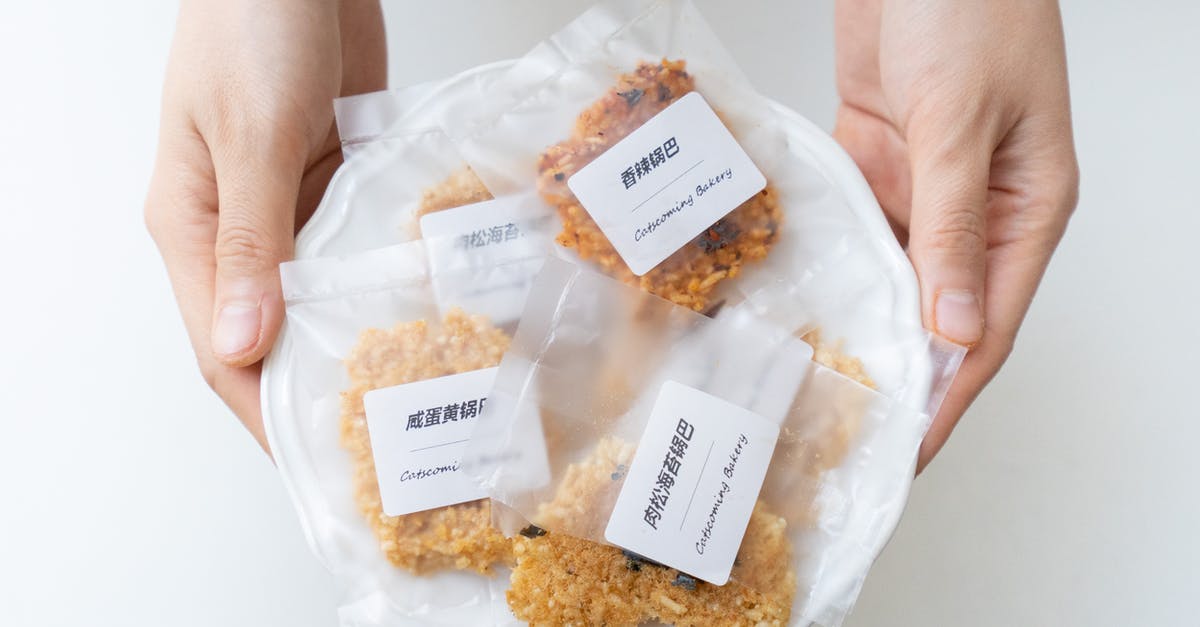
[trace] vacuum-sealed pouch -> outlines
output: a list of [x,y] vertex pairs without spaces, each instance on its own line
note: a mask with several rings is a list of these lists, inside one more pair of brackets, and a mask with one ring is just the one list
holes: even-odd
[[514,538],[515,566],[506,598],[517,618],[536,624],[661,622],[683,625],[732,624],[795,624],[803,616],[833,626],[849,608],[870,565],[898,517],[927,418],[812,360],[812,348],[743,308],[729,309],[710,319],[564,261],[548,260],[534,286],[512,345],[502,361],[486,411],[477,424],[464,457],[464,468],[487,486],[499,527]]
[[[815,523],[795,529],[794,544],[807,554],[796,562],[799,589],[792,616],[796,624],[839,625],[851,609],[869,569],[893,531],[904,508],[922,440],[966,354],[965,348],[942,339],[920,326],[919,309],[910,299],[906,282],[883,276],[844,280],[865,268],[860,254],[867,243],[848,239],[819,261],[807,261],[804,273],[763,273],[739,285],[747,299],[736,306],[814,345],[814,360],[823,366],[814,368],[790,412],[775,454],[792,456],[789,466],[802,472],[769,473],[763,499],[811,508]],[[772,259],[771,264],[788,260],[786,252]]]
[[785,195],[794,203],[817,197],[828,185],[817,172],[785,156],[788,138],[782,134],[769,102],[750,87],[691,4],[679,1],[612,0],[597,5],[524,57],[494,82],[491,94],[469,117],[448,112],[442,122],[471,166],[489,188],[501,193],[536,190],[561,219],[558,243],[607,274],[699,312],[720,300],[720,286],[762,260],[782,236],[789,208]]
[[782,532],[788,523],[756,498],[785,416],[810,365],[811,348],[748,315],[709,318],[570,263],[551,258],[536,281],[508,357],[502,363],[488,406],[473,435],[463,462],[468,472],[481,476],[492,498],[505,506],[499,518],[505,532],[518,536],[517,561],[507,598],[517,618],[537,624],[610,621],[619,625],[656,619],[685,624],[710,624],[734,615],[776,619],[786,614],[794,588],[788,563],[777,558],[791,550]]
[[419,220],[425,214],[493,198],[491,194],[470,169],[437,122],[436,113],[466,101],[476,101],[489,72],[486,66],[451,78],[403,88],[339,98],[333,103],[345,160],[330,182],[319,207],[297,238],[297,257],[304,258],[346,254],[421,238]]
[[[347,603],[340,609],[343,625],[475,623],[492,616],[491,577],[502,576],[511,560],[511,542],[491,526],[490,504],[478,486],[458,470],[460,450],[487,402],[496,365],[507,346],[529,286],[550,243],[541,219],[525,210],[520,198],[505,198],[428,215],[437,236],[352,255],[293,261],[280,266],[288,319],[265,368],[263,395],[264,416],[273,452],[300,512],[315,551],[346,588]],[[504,214],[508,222],[497,224],[487,221]]]
[[817,360],[876,390],[893,401],[920,413],[935,417],[967,351],[965,347],[941,338],[921,325],[917,305],[905,306],[906,295],[884,276],[843,281],[847,268],[863,267],[857,259],[862,248],[843,245],[820,260],[808,260],[803,272],[760,274],[740,284],[746,299],[737,305],[810,342],[815,347]]

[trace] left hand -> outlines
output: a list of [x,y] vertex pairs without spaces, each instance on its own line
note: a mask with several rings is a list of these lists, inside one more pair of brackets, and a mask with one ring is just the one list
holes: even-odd
[[181,7],[164,86],[158,154],[145,205],[146,225],[162,254],[201,373],[263,448],[268,449],[260,408],[260,361],[271,347],[285,315],[278,264],[291,258],[296,229],[310,216],[341,159],[332,102],[338,96],[382,89],[386,81],[386,52],[382,18],[378,1],[184,0]]
[[992,2],[985,0],[839,0],[836,13],[837,79],[841,101],[834,135],[863,171],[911,259],[919,278],[924,322],[931,331],[971,348],[921,447],[918,462],[919,473],[943,445],[965,410],[1006,360],[1032,298],[1078,199],[1078,169],[1074,150],[1061,19],[1056,1]]

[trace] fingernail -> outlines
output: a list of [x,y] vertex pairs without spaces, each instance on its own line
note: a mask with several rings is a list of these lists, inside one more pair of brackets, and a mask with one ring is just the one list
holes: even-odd
[[244,352],[257,344],[261,331],[261,309],[259,303],[232,302],[222,306],[217,316],[212,339],[213,351],[220,356],[232,356]]
[[936,294],[934,312],[934,328],[936,333],[949,340],[969,347],[979,342],[983,334],[983,319],[979,300],[972,290],[942,290]]

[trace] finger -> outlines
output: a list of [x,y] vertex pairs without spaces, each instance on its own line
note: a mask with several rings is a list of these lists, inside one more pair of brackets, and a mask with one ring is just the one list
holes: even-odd
[[994,331],[986,331],[982,342],[966,356],[920,446],[917,469],[918,475],[937,454],[948,440],[952,432],[967,409],[995,374],[1008,356],[1011,345],[1005,342],[1000,334]]
[[918,472],[924,468],[943,446],[966,409],[1008,358],[1018,332],[1053,253],[1062,237],[1078,199],[1078,168],[1071,139],[1069,113],[1064,109],[1060,116],[1021,121],[1009,132],[992,157],[992,189],[988,198],[989,217],[987,238],[991,245],[987,255],[984,338],[967,356],[921,446],[918,463]]
[[840,0],[834,6],[834,25],[836,78],[838,94],[845,100],[853,100],[858,107],[884,115],[888,110],[887,101],[879,87],[882,83],[880,71],[880,38],[883,8],[881,0]]
[[991,202],[993,219],[990,238],[1002,241],[988,252],[986,299],[986,324],[983,341],[967,355],[921,446],[918,464],[919,473],[943,446],[962,415],[1007,359],[1015,342],[1016,336],[1052,255],[1065,229],[1067,220],[1074,205],[1077,179],[1071,156],[1064,163],[1048,169],[1061,173],[1057,180],[1048,180],[1045,193],[1030,195],[1034,202],[1031,207],[1024,194],[994,192]]
[[273,458],[266,436],[262,416],[260,390],[261,364],[256,363],[249,366],[236,368],[213,362],[212,366],[213,378],[212,385],[224,402],[239,418],[245,427],[268,456]]
[[387,53],[385,23],[381,3],[377,0],[361,0],[353,3],[340,3],[339,22],[341,38],[342,58],[354,62],[344,62],[340,94],[344,96],[381,90],[387,88]]
[[902,247],[907,245],[907,229],[909,225],[912,193],[908,149],[901,135],[891,123],[876,114],[844,102],[838,110],[833,136],[852,158],[866,179],[899,241]]
[[[213,287],[215,275],[215,265],[212,252],[217,229],[217,197],[210,158],[204,142],[192,130],[164,125],[158,156],[145,205],[146,224],[163,258],[183,320],[202,372],[264,449],[266,445],[260,411],[249,395],[257,396],[257,380],[253,374],[244,375],[216,363],[209,355]],[[253,378],[253,383],[230,390],[218,389],[218,380]]]
[[307,168],[300,184],[295,211],[295,220],[294,229],[298,232],[314,214],[335,172],[343,163],[342,151],[335,128],[331,128],[321,152]]
[[229,366],[243,366],[259,361],[272,344],[283,319],[283,304],[277,264],[291,258],[294,241],[295,207],[305,160],[306,147],[303,141],[285,134],[250,132],[233,137],[223,132],[213,148],[214,171],[217,179],[219,214],[215,243],[215,276],[211,351],[218,361]]
[[213,253],[218,224],[216,184],[207,145],[189,125],[172,123],[165,119],[157,158],[144,208],[146,225],[162,256],[181,314],[201,372],[208,383],[218,393],[260,445],[269,454],[258,401],[258,368],[231,368],[218,363],[211,355],[210,333],[216,268]]
[[170,123],[164,119],[155,165],[144,207],[146,225],[163,259],[188,336],[197,354],[208,352],[210,333],[215,266],[212,253],[217,227],[217,194],[210,156],[204,142],[189,125]]
[[910,157],[913,190],[909,233],[909,251],[920,285],[923,314],[927,327],[948,340],[970,347],[979,343],[984,333],[984,292],[987,264],[987,245],[986,216],[990,163],[995,144],[983,138],[986,134],[976,132],[975,125],[968,124],[957,130],[930,129],[911,140]]
[[999,370],[1011,352],[1018,328],[1032,299],[1037,284],[1049,259],[1049,253],[1034,245],[1000,248],[990,254],[988,273],[986,325],[982,341],[968,353],[951,386],[920,447],[918,466],[919,473],[941,449],[966,410]]

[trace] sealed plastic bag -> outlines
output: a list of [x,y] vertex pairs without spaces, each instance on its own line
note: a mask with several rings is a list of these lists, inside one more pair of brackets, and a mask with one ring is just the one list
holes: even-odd
[[[919,446],[966,354],[965,348],[942,339],[920,326],[919,309],[909,303],[908,281],[892,282],[886,275],[854,281],[842,280],[847,272],[862,272],[861,243],[847,242],[821,260],[807,260],[804,272],[761,274],[739,285],[748,299],[735,307],[809,342],[815,349],[814,360],[823,366],[814,368],[790,411],[762,497],[764,501],[790,503],[813,514],[813,524],[791,530],[795,544],[806,556],[796,562],[799,587],[792,618],[795,624],[839,625],[852,607],[870,567],[899,521],[912,480]],[[792,472],[773,472],[782,455]]]
[[[568,533],[524,525],[529,513],[493,508],[515,540],[518,563],[510,593],[505,575],[488,579],[454,570],[417,578],[386,560],[386,552],[355,502],[355,457],[338,444],[342,392],[358,386],[344,364],[365,328],[374,327],[377,342],[413,336],[415,327],[396,325],[425,319],[426,337],[450,339],[461,326],[445,318],[456,303],[467,320],[483,312],[507,335],[520,307],[498,294],[519,290],[520,265],[492,264],[488,280],[455,280],[464,268],[454,255],[428,259],[434,249],[489,255],[515,234],[504,220],[483,226],[479,213],[445,214],[429,241],[336,263],[289,267],[289,323],[264,374],[264,411],[272,447],[319,556],[348,588],[342,624],[495,624],[513,620],[501,596],[526,618],[576,607],[603,622],[636,622],[651,615],[688,624],[680,613],[705,598],[709,613],[737,598],[739,610],[724,616],[693,612],[692,623],[782,622],[788,606],[792,623],[836,625],[852,603],[865,572],[896,523],[911,476],[915,447],[953,367],[921,328],[915,278],[859,172],[834,141],[802,117],[754,94],[688,2],[618,0],[599,5],[508,70],[491,66],[464,75],[476,97],[405,95],[338,106],[349,161],[298,241],[297,256],[343,254],[417,237],[427,206],[468,204],[479,185],[450,185],[449,203],[433,192],[471,164],[494,191],[533,199],[512,214],[555,212],[560,243],[614,277],[693,309],[730,316],[715,328],[744,330],[700,341],[708,322],[646,296],[622,296],[629,309],[578,290],[547,318],[527,322],[531,329],[564,327],[546,343],[552,354],[520,388],[507,361],[498,372],[500,401],[487,397],[486,416],[500,403],[555,401],[553,412],[526,411],[498,452],[474,461],[502,468],[508,487],[561,493],[537,482],[571,467],[582,493],[588,479],[624,477],[643,430],[630,426],[621,438],[590,439],[614,425],[637,425],[663,394],[662,373],[690,372],[702,390],[705,350],[737,355],[728,342],[750,345],[764,320],[815,345],[815,359],[846,376],[814,364],[782,422],[757,506],[747,522],[748,561],[766,567],[732,566],[730,583],[720,587]],[[574,195],[570,180],[617,145],[612,140],[647,128],[644,122],[692,93],[702,98],[764,178],[764,189],[673,248],[682,232],[669,226],[701,203],[749,177],[715,171],[689,187],[692,205],[681,195],[626,232],[630,238],[675,237],[651,252],[668,255],[640,276]],[[653,193],[656,176],[695,165],[688,135],[669,134],[627,154],[595,184]],[[573,489],[548,502],[543,522],[599,520],[579,515]],[[601,337],[620,337],[593,360],[566,347],[602,343]],[[613,314],[589,325],[568,323],[589,313],[571,301]],[[434,408],[439,425],[453,401],[418,408],[423,427]],[[443,120],[457,147],[423,120],[429,114]],[[747,381],[748,369],[733,369],[731,380]],[[561,602],[548,606],[548,590]]]
[[489,576],[500,576],[511,559],[510,541],[492,527],[486,496],[458,470],[458,452],[486,404],[494,369],[507,345],[529,285],[550,242],[543,223],[520,198],[506,198],[424,216],[433,237],[348,256],[294,261],[280,266],[288,319],[264,370],[263,403],[265,424],[275,459],[297,505],[315,551],[347,591],[339,614],[344,625],[490,624],[504,620],[504,606],[493,607]]
[[846,374],[871,387],[898,403],[921,413],[936,415],[966,353],[965,347],[949,342],[923,328],[916,306],[904,306],[907,296],[883,277],[850,282],[841,281],[843,269],[855,267],[858,250],[843,247],[822,260],[807,260],[804,272],[757,275],[742,284],[747,300],[738,305],[812,343],[817,351],[817,359],[833,366],[838,354],[852,354],[858,363],[847,363]]
[[488,65],[448,79],[397,89],[335,99],[335,112],[345,160],[331,180],[318,210],[298,235],[296,253],[299,258],[336,255],[367,250],[420,238],[419,220],[424,214],[489,199],[493,197],[466,165],[458,151],[438,125],[435,114],[458,103],[477,101],[484,80],[493,74]]
[[[824,257],[839,246],[854,245],[866,273],[842,273],[845,283],[886,275],[898,281],[912,281],[911,270],[890,233],[864,184],[847,191],[843,173],[858,171],[832,140],[806,120],[771,103],[750,86],[692,5],[687,1],[612,0],[597,5],[519,61],[492,84],[490,97],[468,116],[443,115],[443,123],[465,158],[489,188],[499,193],[536,190],[561,218],[558,243],[609,275],[701,312],[737,295],[727,289],[744,275],[802,272],[805,260]],[[733,143],[712,127],[712,112]]]
[[[540,624],[663,621],[689,625],[712,624],[730,616],[780,621],[786,615],[793,589],[783,529],[788,522],[756,497],[785,417],[810,365],[811,348],[748,315],[709,318],[556,258],[547,262],[531,294],[517,334],[463,462],[469,472],[482,475],[493,499],[507,506],[501,526],[508,533],[530,536],[518,542],[516,566],[507,598],[518,619]],[[606,541],[626,548],[629,553],[601,544]],[[686,564],[669,570],[655,563]]]
[[540,624],[659,621],[682,625],[733,624],[839,624],[902,509],[917,449],[929,419],[810,359],[813,349],[744,309],[726,310],[712,320],[569,263],[551,259],[537,279],[515,338],[499,369],[490,400],[464,456],[464,469],[481,479],[494,501],[500,529],[516,535],[516,562],[506,600],[519,619]]

